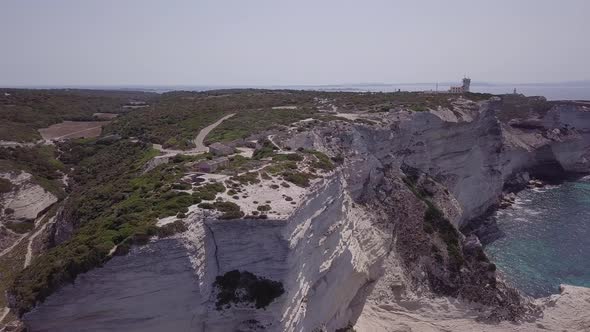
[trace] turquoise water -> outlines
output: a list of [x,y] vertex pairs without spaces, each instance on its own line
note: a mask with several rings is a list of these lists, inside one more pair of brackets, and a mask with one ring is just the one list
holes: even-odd
[[590,287],[590,177],[581,180],[550,187],[526,190],[520,193],[515,204],[510,208],[498,211],[493,217],[497,219],[498,225],[506,236],[488,245],[486,251],[505,279],[525,293],[534,297],[541,297],[558,292],[559,283]]

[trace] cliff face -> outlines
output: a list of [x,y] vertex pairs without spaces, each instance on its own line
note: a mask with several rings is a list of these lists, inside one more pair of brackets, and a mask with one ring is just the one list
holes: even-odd
[[492,205],[496,203],[505,183],[519,172],[528,172],[541,177],[564,176],[567,172],[582,173],[590,171],[589,149],[590,145],[589,128],[590,108],[581,105],[563,104],[554,105],[539,121],[540,125],[532,129],[520,128],[514,123],[502,122],[497,118],[504,105],[499,100],[478,104],[457,105],[453,110],[441,109],[435,112],[410,113],[402,111],[388,116],[380,126],[369,126],[339,127],[332,144],[334,149],[346,154],[351,150],[357,164],[368,163],[373,166],[366,172],[375,172],[374,168],[389,166],[397,168],[408,166],[427,174],[448,189],[458,201],[462,211],[453,223],[460,226],[483,213]]
[[[118,324],[126,330],[159,331],[174,319],[197,331],[294,331],[335,330],[356,322],[366,303],[383,307],[403,304],[407,307],[426,296],[439,295],[456,297],[480,303],[479,315],[493,319],[518,319],[536,309],[496,279],[495,268],[484,255],[476,237],[466,238],[455,230],[497,203],[507,182],[525,171],[540,176],[562,172],[587,172],[590,168],[590,111],[585,105],[557,104],[545,112],[508,122],[497,115],[504,109],[500,100],[481,103],[464,102],[429,112],[392,111],[370,125],[335,122],[292,137],[284,143],[292,148],[312,145],[331,154],[344,156],[344,165],[314,186],[305,200],[286,220],[217,220],[195,213],[188,218],[189,230],[174,240],[184,244],[172,250],[162,247],[160,255],[150,256],[131,253],[128,260],[114,258],[105,268],[139,273],[147,269],[161,269],[148,277],[158,279],[147,292],[108,274],[92,274],[92,284],[100,284],[114,294],[125,289],[126,309],[117,313],[117,323],[99,313],[106,308],[117,305],[118,297],[101,297],[99,304],[80,301],[74,311],[59,311],[60,321],[84,321],[81,325],[63,324],[55,331],[100,329]],[[281,286],[266,306],[257,308],[257,299],[267,296],[244,286],[228,301],[223,302],[223,278],[234,272],[247,273],[252,283]],[[75,283],[81,288],[61,291],[24,317],[32,328],[57,313],[55,304],[86,296],[87,279],[82,278]],[[166,268],[173,252],[188,259],[190,269],[183,265],[182,272]],[[146,311],[140,303],[160,303],[161,311]],[[181,288],[188,296],[176,296]],[[158,241],[146,247],[159,247]]]
[[[274,301],[264,310],[256,310],[248,303],[234,305],[227,309],[219,310],[212,303],[215,299],[215,288],[201,318],[203,331],[218,331],[247,330],[261,328],[274,331],[308,331],[325,325],[332,330],[346,325],[354,309],[348,305],[355,300],[362,305],[365,294],[358,291],[365,288],[367,283],[379,275],[373,268],[385,251],[381,236],[374,236],[369,222],[359,217],[365,214],[358,208],[353,207],[353,203],[346,193],[341,177],[336,174],[318,185],[305,203],[287,220],[250,221],[246,220],[222,221],[205,221],[205,227],[208,239],[205,250],[212,252],[203,263],[207,266],[199,276],[205,287],[212,285],[215,277],[233,270],[247,271],[256,275],[281,282],[286,292]],[[358,306],[356,316],[361,312]]]

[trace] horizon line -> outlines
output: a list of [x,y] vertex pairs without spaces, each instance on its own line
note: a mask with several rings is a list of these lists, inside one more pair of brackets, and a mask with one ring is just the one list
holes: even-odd
[[[8,85],[0,84],[0,88],[5,89],[18,89],[22,88],[37,89],[84,89],[107,88],[133,88],[137,87],[146,88],[172,88],[176,87],[199,88],[267,88],[312,87],[378,86],[427,85],[448,85],[461,83],[458,81],[434,81],[432,82],[409,82],[395,83],[373,82],[343,83],[305,84],[150,84],[136,84],[132,83],[116,84],[24,84]],[[471,86],[479,85],[498,86],[513,85],[517,86],[536,85],[570,85],[577,84],[590,85],[590,79],[585,80],[576,80],[548,82],[508,82],[486,81],[472,81]]]

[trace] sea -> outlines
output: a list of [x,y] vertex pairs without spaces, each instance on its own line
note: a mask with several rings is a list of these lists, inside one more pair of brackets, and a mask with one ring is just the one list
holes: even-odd
[[504,236],[486,246],[485,251],[496,265],[503,278],[526,294],[533,297],[542,297],[557,293],[560,284],[590,287],[590,176],[574,181],[569,181],[559,185],[525,190],[519,193],[514,205],[506,209],[499,210],[491,217],[496,219],[499,227]]

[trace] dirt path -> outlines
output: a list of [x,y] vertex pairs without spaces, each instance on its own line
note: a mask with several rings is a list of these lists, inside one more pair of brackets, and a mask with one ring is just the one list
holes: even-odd
[[[54,221],[55,217],[52,217],[51,219],[46,222],[40,227],[36,230],[34,234],[30,236],[27,248],[27,252],[25,257],[24,268],[25,268],[29,265],[30,265],[32,258],[32,251],[33,251],[32,247],[34,239],[50,224]],[[38,220],[42,220],[43,216]]]
[[234,114],[230,114],[223,117],[219,120],[212,124],[202,129],[197,136],[194,141],[193,141],[196,146],[195,150],[201,150],[205,152],[209,150],[208,149],[204,144],[204,140],[209,133],[227,119],[228,119],[235,115],[235,112]]
[[0,257],[2,257],[7,254],[15,248],[27,235],[28,234],[24,234],[9,247],[5,249],[1,252],[0,253]]
[[165,149],[159,144],[153,144],[153,148],[166,154],[163,156],[158,156],[159,158],[173,156],[177,154],[182,154],[187,155],[204,153],[209,151],[208,147],[204,146],[204,140],[209,133],[213,130],[225,120],[235,115],[235,114],[230,114],[223,117],[217,121],[201,130],[193,141],[196,147],[192,149],[187,150],[183,150]]
[[5,307],[1,309],[0,310],[0,323],[1,323],[10,311],[10,309]]
[[268,135],[267,138],[273,145],[277,147],[279,152],[282,152],[282,150],[280,146],[273,141],[273,139],[274,135]]

